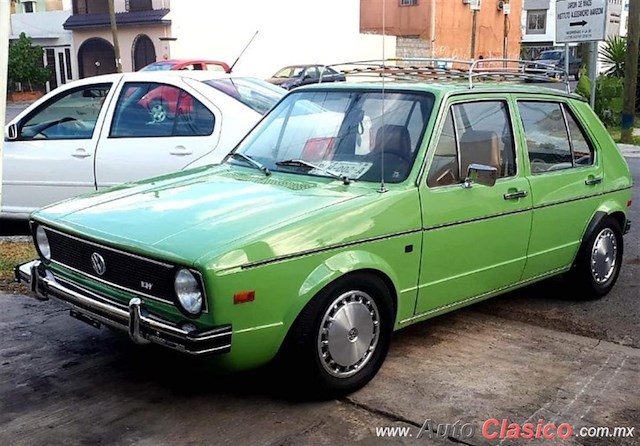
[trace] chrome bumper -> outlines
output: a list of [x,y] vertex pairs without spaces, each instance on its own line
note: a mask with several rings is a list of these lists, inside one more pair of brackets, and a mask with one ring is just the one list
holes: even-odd
[[92,325],[98,327],[103,324],[129,332],[130,339],[137,344],[155,343],[185,353],[196,355],[230,352],[231,347],[232,325],[226,325],[207,330],[188,330],[149,314],[141,298],[132,298],[126,306],[110,301],[95,293],[63,279],[56,277],[50,272],[45,270],[40,261],[35,260],[15,267],[15,274],[18,281],[29,286],[38,299],[43,300],[54,297],[71,305],[71,315]]

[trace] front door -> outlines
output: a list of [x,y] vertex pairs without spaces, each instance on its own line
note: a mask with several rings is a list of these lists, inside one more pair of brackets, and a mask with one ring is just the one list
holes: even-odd
[[16,216],[24,216],[35,209],[95,189],[94,172],[94,156],[106,110],[103,105],[108,97],[112,87],[112,83],[99,83],[64,90],[22,117],[17,123],[18,135],[17,140],[5,142],[2,212]]
[[[420,185],[423,225],[423,247],[416,314],[424,314],[487,295],[519,281],[525,265],[531,222],[531,197],[529,184],[517,161],[512,112],[506,100],[496,98],[482,101],[459,100],[449,105],[431,160],[426,183]],[[466,189],[463,184],[469,165],[476,163],[496,168],[498,177],[494,186],[474,184]]]

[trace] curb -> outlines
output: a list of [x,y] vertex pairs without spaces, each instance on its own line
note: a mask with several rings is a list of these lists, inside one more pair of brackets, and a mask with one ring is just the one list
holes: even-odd
[[623,156],[627,157],[628,158],[640,158],[640,146],[638,146],[627,144],[618,144],[618,148],[619,148]]

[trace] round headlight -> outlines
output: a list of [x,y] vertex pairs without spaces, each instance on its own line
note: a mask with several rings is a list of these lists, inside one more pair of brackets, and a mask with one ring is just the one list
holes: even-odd
[[39,225],[36,230],[36,241],[38,249],[40,253],[44,260],[49,261],[51,258],[51,250],[47,235],[43,227]]
[[188,314],[195,315],[201,311],[203,302],[203,296],[198,282],[193,273],[186,269],[180,269],[177,273],[175,278],[174,287],[179,303],[181,306]]

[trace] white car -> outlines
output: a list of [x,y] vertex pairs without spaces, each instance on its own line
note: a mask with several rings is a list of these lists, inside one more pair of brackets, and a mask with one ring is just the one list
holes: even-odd
[[258,79],[211,72],[176,71],[172,72],[144,72],[104,75],[72,82],[58,88],[31,105],[6,126],[3,166],[3,182],[0,218],[24,219],[35,209],[80,194],[124,182],[181,170],[198,160],[200,165],[218,163],[275,103],[285,94],[285,90]]

